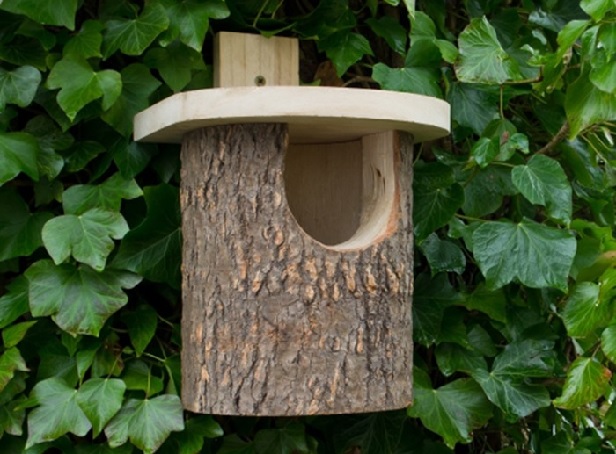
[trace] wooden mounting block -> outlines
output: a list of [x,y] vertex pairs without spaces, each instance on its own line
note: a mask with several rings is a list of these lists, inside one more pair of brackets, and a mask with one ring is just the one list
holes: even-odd
[[182,143],[181,197],[183,246],[182,398],[185,408],[202,413],[267,416],[369,412],[405,407],[412,402],[412,351],[411,300],[413,284],[412,169],[413,140],[433,140],[449,132],[449,105],[440,100],[412,94],[372,90],[291,86],[297,83],[297,41],[286,38],[267,39],[254,35],[223,34],[216,39],[215,81],[219,88],[177,94],[136,115],[135,140]]

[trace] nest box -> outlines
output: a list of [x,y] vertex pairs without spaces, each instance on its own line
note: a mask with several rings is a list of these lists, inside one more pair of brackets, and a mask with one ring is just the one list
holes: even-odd
[[370,412],[406,407],[412,400],[412,332],[411,301],[413,285],[412,142],[435,139],[449,133],[450,106],[441,100],[413,94],[386,91],[298,85],[298,40],[223,32],[216,37],[214,79],[216,88],[178,93],[136,115],[135,140],[181,143],[181,200],[183,244],[182,399],[186,409],[200,413],[239,415],[297,415]]

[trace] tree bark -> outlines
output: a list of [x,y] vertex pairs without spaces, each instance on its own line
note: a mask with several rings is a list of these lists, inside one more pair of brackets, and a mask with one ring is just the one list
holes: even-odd
[[362,250],[341,251],[326,247],[308,236],[296,222],[286,201],[283,168],[288,139],[286,124],[247,124],[204,128],[187,134],[183,140],[181,191],[183,245],[182,397],[185,408],[198,413],[269,416],[371,412],[406,407],[412,400],[412,335],[411,306],[413,253],[412,220],[412,137],[401,133],[398,147],[393,150],[399,170],[394,225],[386,237]]

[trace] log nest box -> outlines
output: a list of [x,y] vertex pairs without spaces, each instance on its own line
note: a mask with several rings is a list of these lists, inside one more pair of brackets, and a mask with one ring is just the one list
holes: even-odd
[[450,105],[438,99],[407,93],[332,87],[298,86],[298,40],[221,32],[215,41],[215,88],[178,93],[139,113],[135,120],[135,140],[181,143],[181,200],[183,245],[182,398],[185,408],[198,413],[275,416],[370,412],[407,407],[412,401],[412,330],[411,301],[413,285],[412,143],[447,136],[450,125]]

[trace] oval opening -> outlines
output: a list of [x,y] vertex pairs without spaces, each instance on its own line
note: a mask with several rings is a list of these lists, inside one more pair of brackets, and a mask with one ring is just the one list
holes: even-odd
[[363,249],[391,234],[396,227],[394,206],[397,184],[394,166],[397,149],[394,131],[370,135],[354,141],[328,144],[291,144],[286,152],[284,174],[286,194],[290,209],[299,226],[314,239],[327,247],[338,250]]

